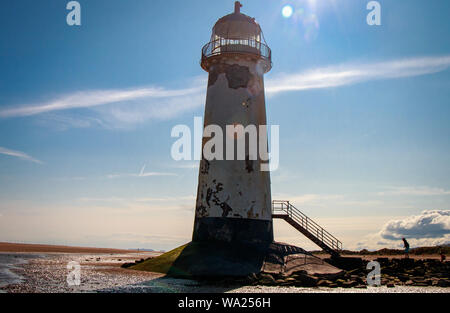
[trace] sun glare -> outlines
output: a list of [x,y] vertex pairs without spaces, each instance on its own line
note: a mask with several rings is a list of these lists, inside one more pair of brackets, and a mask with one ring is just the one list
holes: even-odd
[[285,5],[282,9],[282,13],[283,17],[287,18],[291,17],[293,13],[293,9],[292,6],[288,5]]

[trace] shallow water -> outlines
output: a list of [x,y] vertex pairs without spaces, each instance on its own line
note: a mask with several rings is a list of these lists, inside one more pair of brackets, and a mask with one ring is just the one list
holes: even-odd
[[0,253],[0,288],[6,286],[10,284],[14,284],[21,283],[24,279],[23,277],[10,270],[20,265],[27,263],[27,260],[35,258],[40,258],[40,255],[16,253]]

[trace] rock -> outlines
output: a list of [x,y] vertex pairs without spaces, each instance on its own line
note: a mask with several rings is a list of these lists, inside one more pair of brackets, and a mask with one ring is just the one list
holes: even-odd
[[359,284],[355,286],[355,288],[364,289],[368,288],[367,287],[367,286],[363,284]]
[[374,260],[380,263],[380,265],[384,266],[388,264],[389,264],[389,259],[385,257],[381,258],[381,257]]
[[333,281],[339,278],[341,278],[348,274],[349,272],[346,273],[345,271],[338,271],[340,272],[332,273],[320,274],[316,274],[314,275],[320,279],[327,280],[329,280]]
[[349,271],[363,268],[363,262],[362,258],[358,257],[340,257],[336,258],[333,258],[325,259],[325,263],[326,262],[338,268],[343,269]]
[[413,283],[414,281],[413,285],[416,286],[428,286],[428,284],[425,280],[421,279],[413,279]]
[[450,284],[448,280],[440,279],[439,279],[436,284],[439,287],[450,287]]
[[318,278],[314,276],[310,275],[302,274],[297,274],[299,275],[295,275],[296,281],[296,286],[307,287],[313,287],[317,286],[318,280]]
[[425,282],[426,282],[428,286],[432,286],[433,282],[433,280],[431,279],[426,279]]
[[328,280],[319,280],[317,284],[318,287],[327,287],[332,284],[333,284],[333,282]]
[[404,274],[399,274],[401,275],[397,275],[398,279],[403,282],[405,282],[409,280],[409,276]]
[[136,264],[134,263],[125,263],[121,265],[121,268],[127,268],[132,266]]
[[413,272],[413,275],[417,276],[421,276],[425,275],[425,270],[422,268],[420,268],[416,267]]
[[391,282],[390,282],[385,285],[389,288],[394,288],[395,286],[395,284]]
[[343,283],[342,282],[342,287],[346,288],[350,288],[355,286],[359,284],[358,283],[354,281],[347,281]]
[[295,282],[297,280],[296,277],[289,277],[283,280],[286,282]]
[[306,275],[308,274],[307,271],[303,270],[299,270],[301,271],[296,271],[292,273],[292,276],[299,275]]
[[364,284],[365,282],[365,277],[361,277],[356,275],[351,275],[350,278],[350,280],[356,282],[360,284]]
[[259,278],[258,277],[255,273],[251,273],[247,276],[247,280],[250,282],[253,282],[258,281]]
[[362,271],[361,268],[358,268],[351,270],[346,273],[350,275],[350,276],[355,275],[360,275]]
[[283,286],[291,286],[296,285],[297,281],[297,279],[293,277],[287,277],[289,278],[285,278],[281,284]]
[[336,288],[339,286],[335,283],[330,284],[328,287],[331,288]]
[[407,258],[409,259],[399,259],[399,265],[404,268],[409,268],[407,269],[414,267],[415,263],[414,259],[413,259]]
[[267,285],[273,285],[275,284],[275,280],[272,275],[265,273],[261,273],[260,275],[259,282],[260,284]]

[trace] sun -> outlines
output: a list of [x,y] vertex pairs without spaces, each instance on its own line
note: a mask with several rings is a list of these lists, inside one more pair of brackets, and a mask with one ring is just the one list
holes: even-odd
[[291,17],[293,13],[293,9],[291,5],[285,5],[282,9],[282,13],[283,17],[287,18]]

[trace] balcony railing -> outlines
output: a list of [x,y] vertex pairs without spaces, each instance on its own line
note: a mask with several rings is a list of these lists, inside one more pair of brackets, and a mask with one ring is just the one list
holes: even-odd
[[222,38],[210,42],[205,45],[202,49],[202,57],[201,62],[203,67],[206,60],[211,57],[220,55],[225,54],[237,54],[235,53],[244,54],[255,55],[261,58],[266,61],[267,65],[266,71],[270,70],[271,66],[271,51],[269,47],[265,44],[261,42],[257,41],[253,39],[226,39]]

